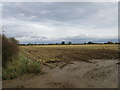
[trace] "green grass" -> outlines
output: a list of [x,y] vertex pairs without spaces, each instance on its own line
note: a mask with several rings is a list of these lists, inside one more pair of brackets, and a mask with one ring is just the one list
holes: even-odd
[[16,60],[13,59],[13,61],[8,63],[6,68],[3,68],[2,73],[2,78],[3,80],[7,79],[11,79],[16,78],[24,74],[36,74],[41,72],[41,66],[40,62],[34,61],[27,58],[24,54],[25,53],[19,53],[18,57],[14,59],[18,59]]

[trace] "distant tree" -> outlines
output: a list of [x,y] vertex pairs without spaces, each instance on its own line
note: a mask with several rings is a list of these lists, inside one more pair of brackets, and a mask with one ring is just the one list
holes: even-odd
[[117,42],[115,42],[115,44],[120,44]]
[[120,42],[116,42],[116,44],[120,44]]
[[110,41],[109,41],[104,44],[114,44],[114,42]]
[[33,45],[30,43],[26,44],[29,45]]
[[94,44],[94,43],[90,41],[86,44]]
[[[53,43],[49,43],[48,45],[55,45]],[[43,43],[42,45],[44,45]]]
[[73,43],[71,41],[67,43],[70,45]]
[[65,43],[65,41],[62,41],[61,44],[64,45]]

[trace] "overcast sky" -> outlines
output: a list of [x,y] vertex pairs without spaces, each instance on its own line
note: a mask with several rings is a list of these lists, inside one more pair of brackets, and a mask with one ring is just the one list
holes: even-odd
[[107,3],[103,2],[95,2],[97,3],[91,2],[55,2],[23,2],[19,3],[21,2],[14,3],[16,2],[7,3],[9,2],[5,2],[3,3],[2,4],[2,24],[5,28],[5,34],[9,37],[15,37],[21,43],[59,43],[63,40],[67,41],[66,42],[70,41],[74,43],[93,41],[96,42],[117,41],[118,37],[118,3],[116,2],[111,2]]

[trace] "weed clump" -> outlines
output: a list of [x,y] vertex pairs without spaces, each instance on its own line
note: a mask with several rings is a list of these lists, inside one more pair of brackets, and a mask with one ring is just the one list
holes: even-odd
[[14,60],[11,62],[9,62],[6,68],[3,68],[3,72],[2,73],[3,75],[2,76],[3,80],[17,78],[17,77],[22,75],[25,74],[36,74],[41,72],[41,66],[40,62],[35,61],[31,60],[28,59],[23,53],[19,53],[17,62],[16,60]]

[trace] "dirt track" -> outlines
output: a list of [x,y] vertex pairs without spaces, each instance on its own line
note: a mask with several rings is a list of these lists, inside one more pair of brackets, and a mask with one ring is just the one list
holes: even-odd
[[64,64],[62,62],[51,65],[54,67],[50,67],[48,66],[42,65],[42,70],[44,73],[45,74],[35,75],[25,75],[19,78],[17,78],[13,80],[4,80],[3,83],[3,88],[114,88],[118,87],[118,64],[115,64],[119,61],[115,60],[93,60],[90,62],[78,61],[74,61],[69,64],[68,64],[63,67],[60,66]]

